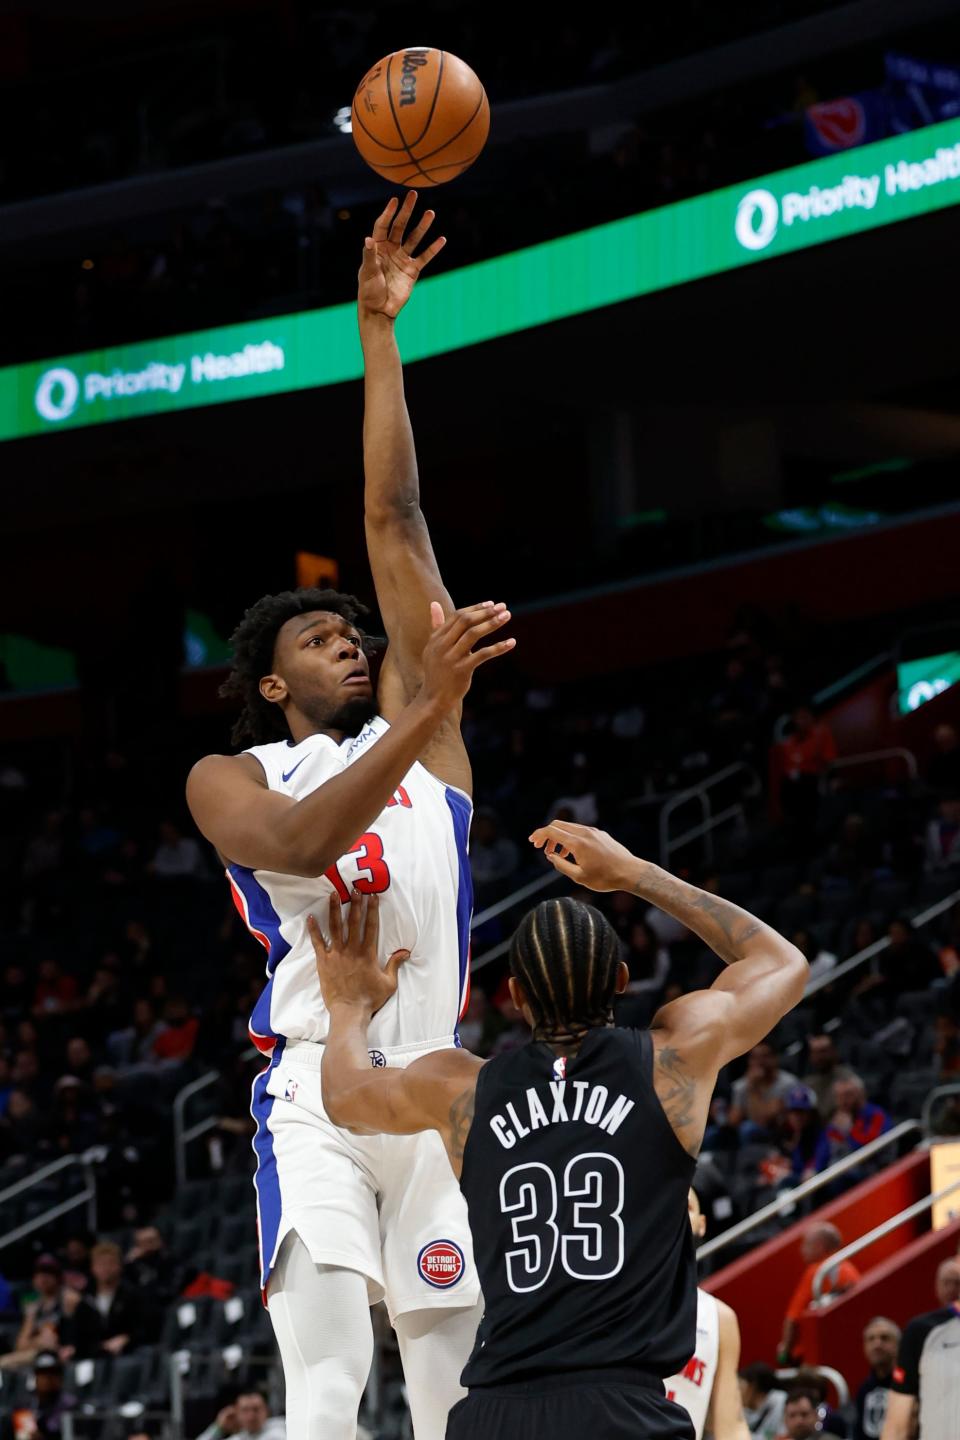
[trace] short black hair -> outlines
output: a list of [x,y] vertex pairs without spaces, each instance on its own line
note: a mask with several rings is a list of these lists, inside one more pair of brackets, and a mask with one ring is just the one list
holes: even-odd
[[283,712],[279,706],[264,699],[259,690],[259,680],[272,671],[277,635],[286,621],[297,615],[317,611],[326,611],[340,615],[348,624],[356,625],[360,617],[369,611],[356,597],[335,590],[304,587],[262,597],[247,610],[230,638],[233,655],[233,667],[218,693],[224,698],[241,700],[242,708],[231,733],[231,741],[236,746],[256,745],[289,738],[289,731]]
[[765,1394],[769,1393],[777,1388],[778,1383],[775,1371],[769,1364],[757,1361],[744,1366],[738,1373],[739,1377]]
[[525,916],[513,939],[510,954],[510,971],[523,987],[533,1014],[535,1039],[572,1039],[587,1029],[609,1023],[621,950],[619,937],[609,922],[596,908],[567,896],[542,902]]

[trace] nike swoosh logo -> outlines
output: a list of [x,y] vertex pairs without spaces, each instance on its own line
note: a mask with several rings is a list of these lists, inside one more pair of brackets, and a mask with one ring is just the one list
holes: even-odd
[[284,783],[288,782],[300,765],[302,765],[308,756],[305,756],[288,772],[283,773],[282,778]]

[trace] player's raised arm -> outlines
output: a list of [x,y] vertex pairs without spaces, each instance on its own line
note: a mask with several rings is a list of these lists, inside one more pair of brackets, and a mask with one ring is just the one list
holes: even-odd
[[728,967],[708,990],[693,991],[660,1009],[652,1023],[657,1060],[654,1085],[678,1137],[693,1154],[700,1146],[716,1076],[723,1065],[761,1041],[781,1018],[802,999],[809,967],[799,950],[768,925],[741,908],[672,876],[656,865],[636,857],[605,832],[572,823],[552,822],[529,837],[556,868],[594,891],[628,890],[668,913],[701,938]]
[[[438,601],[448,616],[454,607],[438,568],[420,502],[418,467],[412,430],[405,400],[401,359],[394,331],[394,320],[407,301],[420,274],[446,242],[439,236],[417,254],[436,216],[429,209],[412,225],[417,192],[409,191],[401,206],[394,198],[386,206],[365,243],[358,285],[358,316],[364,359],[364,422],[365,524],[368,553],[379,606],[389,643],[380,681],[380,706],[387,720],[417,692],[421,679],[421,656],[426,637],[424,619],[428,602]],[[448,777],[468,788],[470,774],[456,737],[451,736],[452,757],[445,754],[441,769],[453,762],[454,772]]]
[[378,897],[354,895],[345,931],[339,897],[331,896],[329,913],[330,935],[325,937],[312,916],[308,923],[317,959],[318,974],[330,1022],[322,1068],[322,1091],[325,1110],[332,1124],[359,1133],[411,1134],[435,1128],[442,1136],[455,1172],[459,1174],[465,1142],[473,1116],[473,1098],[481,1060],[461,1049],[441,1049],[424,1056],[404,1069],[386,1066],[371,1067],[366,1031],[372,1016],[395,995],[398,972],[409,952],[396,951],[382,968],[377,957]]
[[[259,763],[252,756],[209,756],[195,764],[187,782],[187,800],[197,826],[225,860],[248,867],[306,876],[322,875],[382,810],[406,774],[462,699],[478,666],[511,650],[513,639],[497,640],[475,651],[476,643],[499,631],[510,618],[505,606],[487,602],[456,612],[445,621],[439,605],[426,607],[429,639],[424,649],[424,681],[419,694],[402,711],[389,731],[358,760],[299,801],[268,789]],[[334,663],[348,670],[358,657],[356,646]]]

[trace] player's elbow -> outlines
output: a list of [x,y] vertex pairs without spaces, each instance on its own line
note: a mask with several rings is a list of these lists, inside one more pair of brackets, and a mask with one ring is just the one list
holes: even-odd
[[809,964],[806,958],[796,946],[785,941],[785,968],[787,972],[786,996],[787,1002],[786,1009],[792,1009],[802,1001],[809,978]]

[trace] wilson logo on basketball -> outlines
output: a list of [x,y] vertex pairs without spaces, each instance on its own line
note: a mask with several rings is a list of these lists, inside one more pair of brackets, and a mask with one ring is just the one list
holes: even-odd
[[400,96],[399,103],[401,107],[416,104],[416,90],[417,70],[427,63],[427,54],[424,50],[419,52],[406,52],[403,57],[401,69]]
[[422,1279],[435,1288],[446,1289],[456,1284],[462,1277],[465,1267],[464,1254],[457,1244],[449,1240],[437,1240],[424,1247],[418,1257],[418,1268]]

